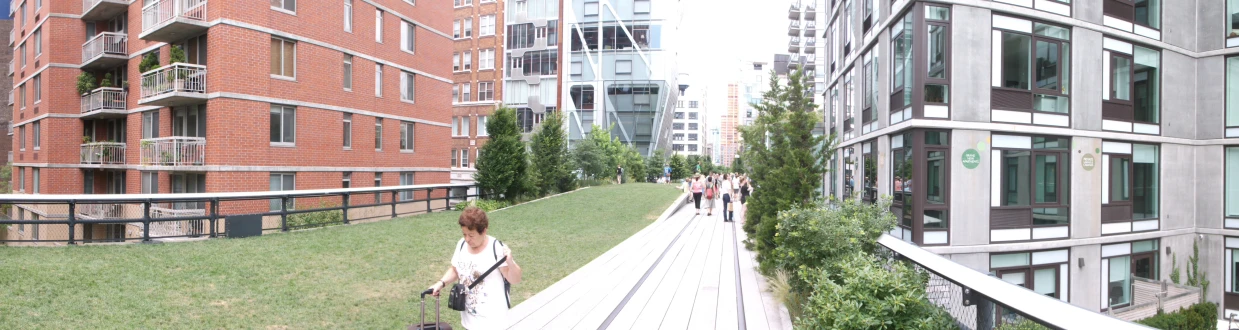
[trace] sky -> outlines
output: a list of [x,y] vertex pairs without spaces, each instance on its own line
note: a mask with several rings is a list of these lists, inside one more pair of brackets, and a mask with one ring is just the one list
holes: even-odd
[[707,108],[708,128],[720,128],[722,115],[727,111],[727,84],[738,79],[741,60],[772,62],[775,54],[786,54],[788,38],[786,30],[789,21],[787,17],[788,2],[772,0],[680,0],[682,19],[679,30],[678,67],[680,74],[689,74],[686,80],[679,83],[690,85],[689,89],[707,88],[707,99],[705,104]]

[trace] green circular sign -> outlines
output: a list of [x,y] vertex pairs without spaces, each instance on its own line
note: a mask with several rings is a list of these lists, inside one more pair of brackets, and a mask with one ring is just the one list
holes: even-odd
[[977,150],[973,149],[968,149],[962,154],[961,161],[966,169],[974,169],[980,164],[981,160],[980,154]]
[[1082,157],[1082,166],[1084,170],[1089,171],[1093,170],[1096,162],[1095,157],[1091,154],[1084,154]]

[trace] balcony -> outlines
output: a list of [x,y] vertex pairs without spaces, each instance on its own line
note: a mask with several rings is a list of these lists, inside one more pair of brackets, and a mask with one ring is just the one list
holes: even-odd
[[810,1],[804,8],[804,19],[808,21],[815,21],[816,19],[817,5],[816,1]]
[[81,145],[81,164],[99,164],[103,165],[112,164],[126,164],[125,158],[126,144],[119,142],[93,142]]
[[88,22],[104,20],[108,18],[113,17],[126,11],[128,7],[128,1],[120,0],[83,0],[83,10],[81,19]]
[[809,54],[815,54],[816,50],[816,41],[817,39],[813,37],[806,37],[806,41],[804,47],[804,53]]
[[175,63],[142,74],[139,105],[173,106],[203,102],[206,98],[206,76],[207,70],[205,66],[182,63]]
[[81,97],[81,114],[83,119],[96,117],[100,118],[115,117],[125,117],[127,112],[126,101],[127,94],[122,88],[108,87],[101,87]]
[[801,30],[801,22],[797,20],[792,20],[794,21],[790,21],[788,32],[788,36],[796,37],[800,36]]
[[79,218],[90,220],[119,219],[127,218],[127,208],[133,208],[128,204],[78,204],[76,208]]
[[817,35],[816,25],[816,21],[806,21],[806,22],[804,26],[804,36],[809,37],[816,37]]
[[195,166],[204,164],[205,138],[197,137],[164,137],[164,138],[141,139],[141,165],[170,166]]
[[171,42],[183,39],[201,33],[209,27],[206,20],[207,0],[157,0],[142,9],[142,31],[139,37],[146,40],[154,41]]
[[804,64],[804,68],[808,71],[812,71],[816,69],[817,56],[814,54],[808,56]]
[[801,16],[801,9],[802,7],[799,0],[792,0],[789,10],[789,14],[788,18],[794,20],[799,20]]
[[128,59],[127,46],[127,37],[125,34],[110,32],[105,32],[97,35],[82,45],[82,70],[93,70],[117,66],[125,63]]
[[788,51],[788,52],[793,53],[799,53],[800,51],[801,38],[799,37],[792,37],[789,42]]

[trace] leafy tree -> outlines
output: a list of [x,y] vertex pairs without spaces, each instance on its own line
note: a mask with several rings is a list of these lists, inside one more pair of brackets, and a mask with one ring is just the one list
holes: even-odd
[[889,212],[890,198],[882,198],[875,204],[864,203],[854,199],[828,202],[823,201],[804,207],[799,207],[778,213],[778,233],[775,238],[776,247],[768,259],[777,269],[785,272],[791,276],[789,283],[792,290],[807,296],[810,292],[810,283],[797,272],[803,269],[831,268],[839,265],[835,262],[845,255],[855,252],[874,254],[878,249],[877,238],[896,225],[896,218]]
[[580,169],[585,177],[593,179],[604,178],[607,174],[607,156],[597,142],[591,139],[583,139],[572,148],[572,157],[576,167]]
[[543,195],[552,193],[569,191],[575,188],[576,183],[569,162],[569,156],[563,124],[562,116],[557,112],[550,112],[546,117],[531,140],[532,163],[530,167],[531,175],[529,179],[539,195]]
[[500,107],[488,120],[487,125],[490,141],[482,147],[479,157],[476,163],[477,169],[475,179],[482,190],[495,199],[501,193],[503,199],[511,201],[521,194],[526,187],[525,179],[528,165],[525,145],[521,140],[521,133],[518,127],[515,111],[506,107]]
[[687,177],[691,175],[692,173],[687,163],[686,158],[682,155],[677,154],[671,157],[670,163],[672,170],[672,179],[682,179]]
[[624,169],[625,182],[636,182],[640,181],[646,172],[646,166],[643,158],[634,146],[628,145],[624,145],[622,151],[622,165]]
[[744,163],[740,157],[735,157],[731,165],[730,164],[729,172],[748,173],[744,167]]
[[804,314],[796,320],[796,328],[817,329],[952,329],[959,328],[950,314],[927,299],[925,289],[928,278],[926,274],[915,270],[903,262],[888,262],[866,253],[857,251],[842,255],[834,261],[839,266],[820,269],[807,269],[802,271],[812,284],[812,293],[804,307]]
[[762,193],[753,195],[747,208],[744,228],[753,240],[763,270],[771,270],[771,253],[775,247],[775,236],[778,212],[808,205],[815,199],[828,160],[833,152],[834,136],[827,137],[815,136],[812,131],[820,119],[811,95],[805,92],[811,83],[800,69],[790,74],[788,86],[780,85],[776,75],[771,75],[769,91],[764,94],[761,103],[752,105],[762,113],[751,125],[739,128],[743,137],[742,156],[744,163],[733,163],[733,169],[747,172],[754,182],[760,185]]
[[656,180],[663,176],[664,165],[668,164],[664,152],[660,150],[656,150],[646,158],[645,173],[647,180]]

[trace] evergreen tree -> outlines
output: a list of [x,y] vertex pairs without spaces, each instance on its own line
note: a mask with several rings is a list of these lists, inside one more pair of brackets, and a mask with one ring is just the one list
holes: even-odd
[[490,141],[482,147],[479,157],[476,163],[477,171],[474,177],[482,190],[492,198],[497,198],[500,193],[503,199],[512,200],[522,193],[527,186],[525,181],[528,165],[525,143],[521,141],[521,135],[514,110],[506,107],[501,107],[489,118],[487,125]]
[[744,164],[740,157],[735,157],[731,165],[730,164],[729,172],[744,173],[748,170],[744,168]]
[[670,165],[672,169],[672,179],[682,179],[687,177],[693,174],[690,169],[686,158],[682,155],[677,154],[672,156],[670,161]]
[[669,161],[664,157],[665,153],[660,150],[655,150],[652,154],[647,157],[646,156],[645,173],[647,180],[656,180],[663,176],[663,170],[664,166]]
[[556,192],[564,192],[575,189],[575,179],[572,175],[562,117],[558,112],[552,112],[547,114],[545,119],[541,124],[531,140],[532,163],[530,168],[531,174],[529,179],[539,195],[544,195]]
[[811,95],[805,90],[812,84],[800,69],[791,73],[786,86],[780,85],[775,75],[771,74],[769,91],[764,94],[761,103],[752,105],[761,113],[751,125],[740,128],[743,139],[742,155],[733,164],[733,170],[748,173],[761,192],[750,197],[744,228],[752,237],[763,270],[771,269],[770,255],[775,246],[775,237],[778,212],[808,205],[814,200],[834,146],[834,137],[815,136],[812,131],[820,119]]

